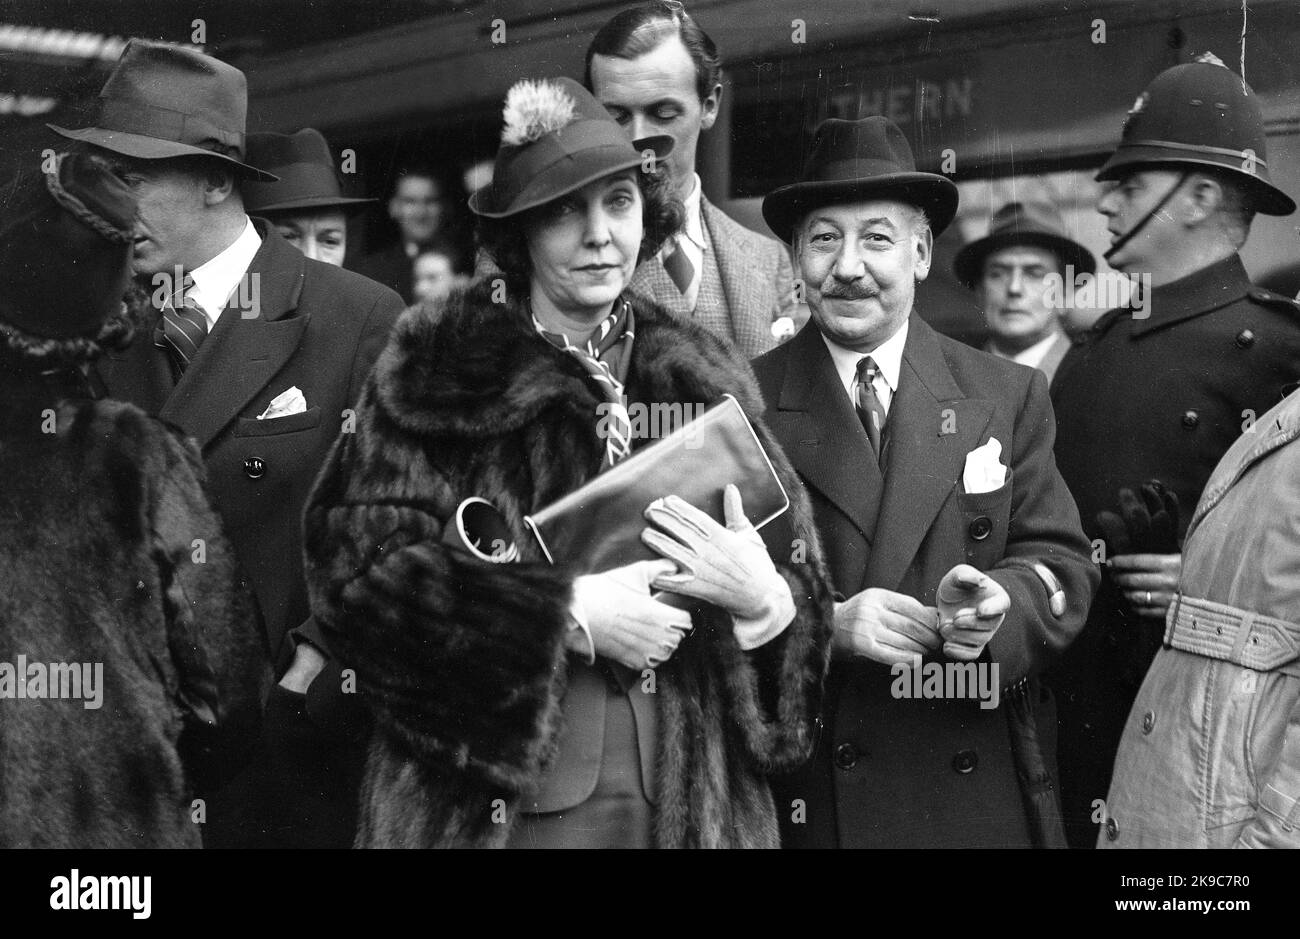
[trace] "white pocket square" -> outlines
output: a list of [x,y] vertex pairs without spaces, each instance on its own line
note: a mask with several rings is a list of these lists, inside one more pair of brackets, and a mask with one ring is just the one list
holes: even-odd
[[307,408],[306,399],[298,387],[294,386],[274,398],[265,411],[258,416],[258,420],[278,418],[304,412]]
[[999,459],[1002,449],[1001,443],[995,438],[990,438],[986,444],[967,453],[963,475],[963,489],[968,494],[977,494],[993,491],[999,488],[1005,483],[1007,468]]

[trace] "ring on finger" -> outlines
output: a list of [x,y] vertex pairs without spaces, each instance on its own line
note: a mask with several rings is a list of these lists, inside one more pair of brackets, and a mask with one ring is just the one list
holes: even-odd
[[1149,590],[1145,592],[1145,601],[1146,605],[1152,605],[1152,594]]

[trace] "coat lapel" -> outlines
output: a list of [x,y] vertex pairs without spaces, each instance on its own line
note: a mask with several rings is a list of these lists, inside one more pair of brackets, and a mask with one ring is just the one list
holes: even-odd
[[1185,543],[1201,520],[1220,502],[1235,483],[1255,463],[1282,446],[1300,437],[1300,392],[1293,392],[1283,403],[1264,415],[1230,447],[1212,474],[1199,501],[1184,538]]
[[1072,343],[1069,337],[1065,332],[1059,333],[1038,367],[1045,375],[1050,384],[1061,362],[1071,347]]
[[133,403],[152,415],[158,415],[165,405],[173,387],[171,369],[165,352],[154,345],[153,338],[160,314],[151,304],[147,304],[142,324],[136,328],[134,339],[126,349],[107,353],[96,364],[95,369],[102,383],[102,390],[108,397]]
[[752,263],[752,257],[747,265],[745,246],[723,229],[719,217],[723,214],[701,194],[701,216],[718,269],[728,310],[735,311],[761,309],[754,294],[760,280],[749,267]]
[[897,589],[940,509],[959,484],[967,453],[976,448],[993,412],[991,402],[965,397],[953,379],[933,330],[913,313],[904,350],[898,388],[888,413],[885,482],[874,542],[879,549],[872,551],[867,568],[867,585],[893,590]]
[[296,310],[303,283],[305,264],[303,256],[278,236],[258,225],[263,241],[245,276],[256,279],[257,287],[246,292],[260,300],[256,310],[241,309],[237,301],[242,289],[236,292],[234,301],[226,308],[158,415],[181,426],[205,448],[290,359],[300,342],[311,315],[289,316]]
[[875,532],[882,484],[881,472],[869,440],[836,373],[831,357],[815,324],[811,322],[790,343],[786,368],[776,410],[770,417],[770,425],[798,473],[848,517],[871,543]]

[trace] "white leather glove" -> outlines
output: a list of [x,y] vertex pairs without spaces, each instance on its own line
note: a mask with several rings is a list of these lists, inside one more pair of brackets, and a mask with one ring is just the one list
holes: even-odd
[[745,516],[738,487],[729,484],[724,490],[725,527],[675,495],[654,501],[647,508],[644,516],[658,528],[646,528],[641,537],[651,549],[677,563],[678,573],[660,575],[651,582],[653,587],[691,597],[719,606],[732,614],[736,639],[744,651],[759,647],[779,635],[795,618],[795,606],[788,584],[775,567],[761,538]]
[[634,669],[655,668],[672,657],[681,639],[693,628],[690,613],[656,601],[650,596],[650,584],[656,575],[673,571],[675,567],[671,562],[655,560],[639,562],[599,574],[579,577],[574,580],[574,598],[569,613],[588,638],[569,642],[568,647],[577,651],[587,651],[585,647],[590,642],[589,664],[599,654]]
[[976,660],[1002,622],[1010,608],[1010,598],[1005,589],[997,581],[970,565],[960,564],[952,568],[941,580],[936,592],[940,635],[944,638],[943,653],[954,660],[969,661]]
[[838,650],[886,664],[913,664],[926,654],[936,651],[943,645],[943,639],[938,630],[938,614],[935,608],[925,606],[910,596],[880,588],[867,588],[844,602],[835,604],[835,622],[834,645]]

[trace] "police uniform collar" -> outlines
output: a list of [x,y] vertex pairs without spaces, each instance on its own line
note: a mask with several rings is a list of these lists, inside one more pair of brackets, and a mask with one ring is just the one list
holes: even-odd
[[1221,308],[1246,297],[1253,287],[1238,254],[1234,253],[1228,257],[1177,280],[1153,289],[1150,301],[1151,315],[1145,319],[1133,319],[1131,335],[1136,338],[1145,334]]

